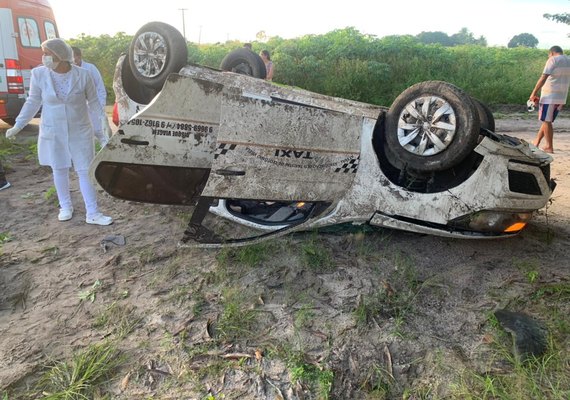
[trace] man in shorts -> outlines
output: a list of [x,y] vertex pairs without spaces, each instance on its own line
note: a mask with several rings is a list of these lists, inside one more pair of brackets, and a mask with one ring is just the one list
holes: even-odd
[[[537,148],[544,137],[545,145],[542,150],[548,153],[553,153],[553,123],[566,101],[570,84],[570,58],[563,54],[562,48],[558,46],[554,46],[549,49],[548,59],[543,72],[529,98],[533,102],[540,105],[538,114],[539,120],[543,122],[533,143]],[[541,95],[539,100],[538,94],[540,90]]]

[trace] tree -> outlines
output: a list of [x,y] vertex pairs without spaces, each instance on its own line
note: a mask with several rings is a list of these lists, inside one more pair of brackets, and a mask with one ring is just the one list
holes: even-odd
[[[570,25],[570,14],[568,13],[565,13],[561,14],[544,14],[543,17],[545,18],[553,21]],[[570,34],[566,35],[570,37]]]
[[452,41],[450,37],[446,33],[439,31],[433,31],[431,32],[422,32],[416,36],[416,37],[420,43],[429,44],[440,44],[444,46],[452,46]]
[[468,29],[464,27],[457,33],[451,36],[452,46],[461,45],[477,45],[486,46],[488,41],[482,36],[477,39],[474,37],[473,33],[468,30]]
[[537,47],[539,41],[535,36],[529,33],[522,33],[515,36],[510,40],[508,44],[508,48],[522,47],[535,48]]
[[[543,17],[550,20],[555,22],[559,22],[568,25],[570,25],[570,14],[566,13],[562,13],[564,14],[544,14]],[[566,36],[570,37],[570,33]]]
[[428,44],[440,44],[443,46],[449,47],[461,45],[474,45],[487,46],[487,42],[484,36],[477,38],[466,28],[462,28],[460,31],[450,36],[443,32],[439,31],[422,32],[415,36],[419,43]]
[[569,25],[570,25],[570,14],[568,13],[565,13],[561,14],[544,14],[543,17],[550,20],[557,22],[563,23]]

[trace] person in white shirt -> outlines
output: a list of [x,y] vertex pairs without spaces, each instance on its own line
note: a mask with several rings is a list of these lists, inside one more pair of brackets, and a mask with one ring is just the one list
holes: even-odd
[[[107,94],[101,74],[95,65],[87,62],[82,59],[82,52],[80,48],[74,46],[72,47],[73,53],[74,64],[87,70],[92,78],[93,82],[95,86],[100,105],[105,110]],[[95,132],[104,132],[101,128],[101,116],[93,114],[90,110],[90,119],[93,125]],[[103,138],[98,138],[102,145],[104,145],[108,142],[108,137],[101,137]]]
[[41,46],[43,51],[42,66],[32,69],[29,95],[13,127],[6,131],[6,138],[12,138],[25,127],[41,108],[42,112],[38,137],[38,159],[40,164],[51,167],[60,208],[58,216],[58,221],[67,221],[71,219],[74,211],[70,192],[69,170],[73,166],[79,178],[79,186],[85,204],[87,224],[108,225],[113,222],[112,218],[104,215],[98,209],[96,191],[88,176],[89,165],[94,157],[94,129],[90,121],[88,109],[95,115],[104,115],[98,98],[93,81],[88,71],[72,64],[73,56],[71,47],[62,39],[54,38],[43,42]]
[[[554,153],[553,142],[553,123],[566,101],[570,84],[570,58],[563,54],[562,48],[558,46],[552,46],[549,50],[547,62],[542,73],[528,99],[535,104],[539,103],[539,111],[538,116],[542,124],[533,143],[537,148],[544,137],[545,145],[542,150],[548,153]],[[538,95],[539,91],[541,95],[539,99]]]

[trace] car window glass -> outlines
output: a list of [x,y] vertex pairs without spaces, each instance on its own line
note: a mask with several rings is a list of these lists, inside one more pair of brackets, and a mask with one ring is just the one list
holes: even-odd
[[38,26],[35,20],[31,18],[18,17],[19,35],[22,46],[27,47],[40,48],[41,42],[39,33]]
[[57,37],[57,33],[55,25],[51,22],[49,21],[45,21],[44,27],[45,25],[46,38],[47,40],[52,39]]
[[113,196],[126,200],[160,204],[184,205],[193,203],[200,195],[209,175],[209,169],[201,168],[185,168],[164,166],[131,164],[105,161],[98,164],[95,176],[100,185]]

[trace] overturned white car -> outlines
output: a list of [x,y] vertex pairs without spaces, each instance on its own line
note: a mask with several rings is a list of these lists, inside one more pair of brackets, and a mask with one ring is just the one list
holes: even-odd
[[511,236],[521,231],[535,211],[545,206],[555,186],[549,176],[551,156],[519,139],[495,133],[493,117],[486,106],[451,84],[438,81],[422,82],[407,89],[388,108],[322,95],[261,80],[266,70],[258,56],[246,49],[239,49],[229,54],[221,64],[224,71],[186,64],[186,46],[182,35],[169,25],[154,22],[146,25],[137,33],[126,56],[122,56],[117,65],[114,86],[121,123],[119,130],[96,156],[91,168],[92,177],[108,194],[121,199],[152,203],[194,206],[192,217],[181,241],[182,245],[213,246],[246,244],[289,232],[318,228],[342,223],[367,224],[445,236],[483,238]]

